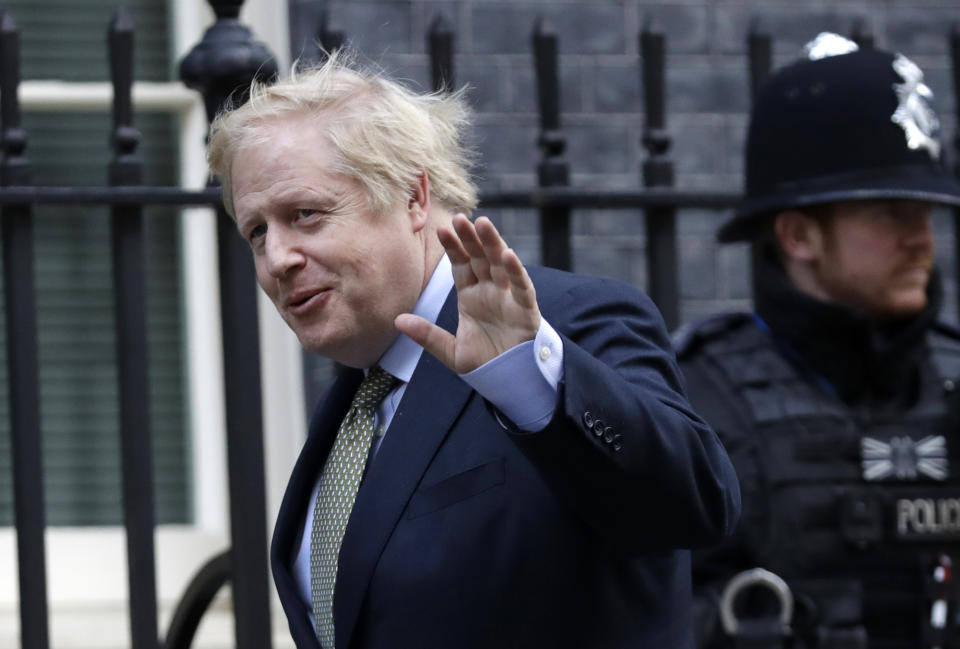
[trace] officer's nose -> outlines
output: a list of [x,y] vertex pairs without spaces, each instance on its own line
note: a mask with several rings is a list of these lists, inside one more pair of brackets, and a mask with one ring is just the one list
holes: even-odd
[[899,207],[897,219],[900,226],[902,241],[905,246],[912,247],[933,247],[934,243],[933,228],[931,218],[932,204],[916,201],[904,201]]
[[270,275],[276,278],[280,278],[288,274],[293,270],[304,265],[305,257],[300,245],[301,241],[297,234],[282,226],[276,225],[269,228],[265,236],[264,253],[266,260],[266,267]]

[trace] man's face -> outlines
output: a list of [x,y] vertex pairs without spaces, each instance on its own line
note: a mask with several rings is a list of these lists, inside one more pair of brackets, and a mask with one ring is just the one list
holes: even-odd
[[396,315],[412,310],[426,281],[423,214],[421,206],[407,197],[398,197],[398,205],[381,215],[372,212],[359,182],[333,170],[334,152],[322,131],[322,120],[315,118],[272,119],[261,124],[268,137],[240,148],[231,166],[232,197],[238,230],[252,248],[259,283],[306,349],[352,367],[369,367],[375,363],[397,335],[393,322]]
[[821,235],[815,247],[815,280],[827,299],[858,309],[875,319],[882,320],[913,315],[922,310],[927,304],[926,290],[934,262],[934,240],[930,218],[931,204],[905,200],[842,201],[833,205],[829,215],[816,223]]

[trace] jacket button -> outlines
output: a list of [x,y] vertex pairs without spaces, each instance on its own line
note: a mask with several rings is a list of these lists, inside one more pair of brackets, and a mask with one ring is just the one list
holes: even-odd
[[606,427],[603,432],[603,438],[605,443],[609,444],[613,442],[614,436],[614,429],[611,427]]
[[598,437],[602,437],[605,427],[605,425],[602,420],[598,419],[594,421],[593,431],[594,435]]
[[582,416],[583,423],[587,429],[593,429],[595,424],[593,416],[590,411],[585,411]]
[[622,434],[614,434],[613,441],[611,447],[616,452],[620,451],[622,447]]

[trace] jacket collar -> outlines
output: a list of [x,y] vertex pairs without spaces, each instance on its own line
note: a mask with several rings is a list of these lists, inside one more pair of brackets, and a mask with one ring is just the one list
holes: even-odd
[[[293,470],[285,492],[274,530],[271,546],[271,565],[275,584],[288,619],[292,635],[301,649],[307,646],[319,648],[314,629],[309,618],[309,606],[302,601],[293,576],[293,567],[311,494],[333,442],[336,432],[363,377],[363,371],[346,368],[340,371],[336,380],[313,415],[307,439]],[[306,645],[301,642],[313,643]]]
[[[433,457],[472,394],[471,388],[429,353],[423,353],[418,363],[384,439],[361,484],[342,544],[339,561],[335,610],[337,647],[350,647],[375,567],[395,527]],[[292,575],[292,567],[310,495],[332,445],[336,432],[362,376],[359,370],[347,370],[341,374],[313,418],[308,439],[292,473],[277,522],[272,545],[273,574],[295,638],[315,638],[307,607],[299,605],[300,600]],[[451,289],[437,320],[438,325],[454,333],[458,322],[456,292]]]
[[[406,506],[416,489],[431,460],[472,394],[471,388],[429,353],[424,353],[420,360],[391,423],[390,428],[360,488],[344,537],[339,560],[335,610],[337,647],[349,647],[375,567]],[[456,291],[451,291],[437,321],[438,325],[451,332],[455,331],[457,324]]]
[[893,397],[912,401],[918,386],[919,368],[927,354],[926,333],[936,320],[942,300],[939,274],[935,269],[928,286],[928,303],[926,309],[914,317],[882,325],[877,324],[861,313],[840,305],[815,299],[797,290],[771,251],[764,251],[755,272],[754,283],[755,308],[788,358],[802,371],[811,372],[827,382],[841,399],[851,405],[873,401],[888,402]]

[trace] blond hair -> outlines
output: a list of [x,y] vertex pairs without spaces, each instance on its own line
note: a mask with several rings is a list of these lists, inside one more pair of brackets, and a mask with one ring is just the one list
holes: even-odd
[[231,165],[239,148],[271,137],[265,122],[277,119],[315,116],[324,119],[324,130],[337,155],[336,171],[358,180],[364,188],[371,208],[379,214],[395,206],[400,198],[406,198],[422,173],[427,173],[432,199],[449,210],[470,213],[477,205],[477,191],[469,172],[474,152],[464,143],[464,132],[471,116],[462,92],[418,94],[372,69],[359,67],[353,55],[335,51],[318,67],[292,71],[290,78],[271,84],[254,81],[249,88],[249,99],[239,106],[220,113],[211,124],[208,151],[208,163],[213,173],[221,180],[226,208],[233,214],[230,180]]

